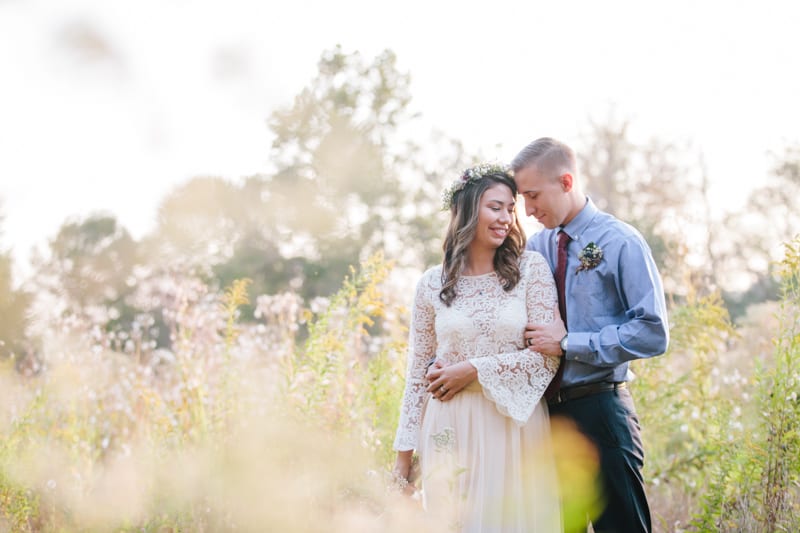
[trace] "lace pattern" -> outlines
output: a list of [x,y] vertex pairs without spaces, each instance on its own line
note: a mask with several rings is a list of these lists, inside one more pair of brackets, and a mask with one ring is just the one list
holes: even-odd
[[427,363],[434,358],[449,364],[467,360],[476,367],[484,395],[495,404],[499,412],[522,425],[526,423],[558,368],[558,358],[543,356],[524,347],[523,336],[525,326],[529,321],[547,323],[553,320],[557,297],[552,275],[544,258],[536,252],[525,252],[520,260],[521,280],[511,292],[504,291],[495,273],[460,278],[456,287],[457,296],[450,308],[445,306],[438,297],[441,286],[441,266],[428,269],[418,282],[415,294],[410,335],[406,384],[394,447],[398,450],[409,450],[417,447],[424,403],[427,395],[425,377]]

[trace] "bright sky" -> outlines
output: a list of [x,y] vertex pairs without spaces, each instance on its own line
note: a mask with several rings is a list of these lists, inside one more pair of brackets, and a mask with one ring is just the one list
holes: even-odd
[[0,213],[4,214],[0,247],[12,251],[24,276],[31,247],[43,248],[67,217],[102,211],[113,212],[137,239],[153,227],[157,205],[173,187],[200,173],[235,178],[267,170],[270,138],[265,120],[276,107],[286,106],[314,74],[321,52],[337,44],[370,57],[389,47],[412,77],[413,108],[421,113],[425,129],[437,128],[465,142],[468,148],[507,160],[529,141],[544,134],[575,143],[592,118],[603,121],[612,105],[618,117],[631,119],[635,136],[690,143],[704,153],[719,212],[741,206],[752,186],[762,184],[768,169],[767,153],[800,141],[800,68],[800,4],[796,1],[604,1],[494,2],[339,0],[273,1],[255,0],[200,1],[196,0],[0,0]]

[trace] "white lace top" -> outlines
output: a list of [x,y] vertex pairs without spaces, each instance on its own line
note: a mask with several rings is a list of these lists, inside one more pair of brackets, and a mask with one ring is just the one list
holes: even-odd
[[495,273],[460,277],[456,286],[456,297],[449,308],[440,299],[442,265],[427,270],[417,284],[412,313],[406,383],[394,448],[398,450],[417,449],[423,404],[427,393],[425,375],[428,362],[435,358],[448,364],[468,360],[477,368],[479,381],[485,396],[495,404],[499,412],[522,425],[526,423],[556,372],[559,361],[557,357],[548,357],[525,348],[523,338],[524,329],[528,322],[548,323],[552,321],[557,304],[557,296],[552,274],[544,258],[538,252],[525,252],[520,260],[521,280],[513,290],[506,292]]

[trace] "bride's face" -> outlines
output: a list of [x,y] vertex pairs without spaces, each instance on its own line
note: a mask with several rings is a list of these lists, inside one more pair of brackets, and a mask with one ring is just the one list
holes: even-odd
[[472,245],[495,249],[502,245],[510,231],[515,219],[515,200],[509,187],[498,182],[486,190],[482,195],[479,202],[478,219],[475,236]]

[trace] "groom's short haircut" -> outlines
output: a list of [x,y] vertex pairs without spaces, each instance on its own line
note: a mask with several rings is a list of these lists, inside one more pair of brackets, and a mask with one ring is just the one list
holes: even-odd
[[513,160],[511,166],[515,172],[530,166],[536,166],[541,172],[552,173],[555,177],[567,173],[574,175],[577,173],[577,163],[574,151],[567,145],[553,138],[543,137],[532,142],[522,149]]

